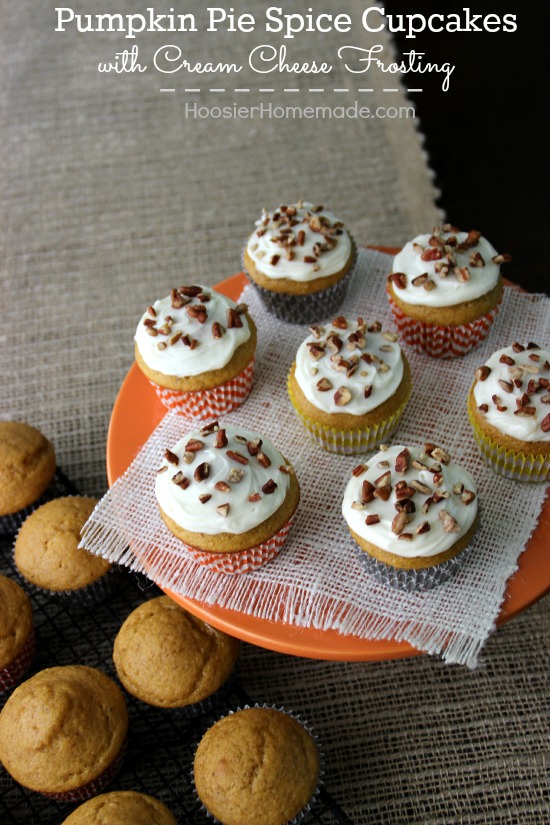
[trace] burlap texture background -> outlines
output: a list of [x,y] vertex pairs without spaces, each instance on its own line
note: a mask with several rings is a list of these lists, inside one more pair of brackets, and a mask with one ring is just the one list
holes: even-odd
[[[55,33],[54,3],[1,3],[2,116],[1,120],[2,184],[2,417],[23,419],[38,426],[54,441],[61,466],[85,493],[101,495],[105,490],[105,439],[113,400],[132,359],[131,337],[142,306],[171,286],[174,278],[212,284],[238,270],[241,246],[261,207],[304,196],[327,204],[348,223],[359,244],[399,244],[438,220],[433,185],[414,120],[405,118],[358,121],[190,120],[183,113],[186,99],[213,103],[204,83],[200,95],[185,95],[183,78],[174,79],[175,95],[163,95],[158,75],[99,75],[95,66],[129,43],[116,34]],[[364,664],[328,663],[287,657],[246,645],[240,671],[247,690],[259,701],[281,702],[311,718],[325,745],[328,788],[357,825],[416,823],[544,823],[550,821],[549,754],[549,601],[545,600],[498,631],[486,646],[482,666],[473,673],[426,658]],[[354,38],[332,35],[298,38],[292,43],[295,58],[311,58],[313,42],[320,56],[347,41],[365,47],[387,40],[354,30]],[[369,105],[404,105],[403,83],[389,99],[387,77],[371,74]],[[240,61],[257,41],[219,35],[215,46]],[[211,56],[212,41],[196,36],[185,40],[186,55],[194,60]],[[348,86],[350,102],[366,80],[335,71],[330,87]],[[177,42],[177,35],[151,35],[136,40],[146,55],[164,42]],[[243,72],[238,85],[258,88],[258,80]],[[116,2],[112,11],[135,12],[130,2]],[[363,4],[349,2],[349,13],[358,19]],[[263,6],[255,0],[245,8],[260,17]],[[334,92],[314,100],[334,105]],[[289,103],[283,92],[275,93],[272,102]],[[90,12],[86,3],[73,3],[74,11]],[[220,78],[209,78],[209,86],[221,86]]]

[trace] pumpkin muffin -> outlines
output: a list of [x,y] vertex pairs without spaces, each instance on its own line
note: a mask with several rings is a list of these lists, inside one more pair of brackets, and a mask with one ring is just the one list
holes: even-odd
[[15,544],[14,558],[17,569],[27,582],[50,593],[65,594],[98,595],[112,564],[102,558],[95,556],[79,547],[81,531],[97,503],[93,498],[70,496],[55,499],[41,506],[27,518],[19,531]]
[[44,494],[54,476],[56,468],[56,458],[53,446],[50,442],[39,430],[25,423],[10,421],[0,421],[0,533],[15,532],[28,513],[28,508]]
[[225,414],[239,406],[247,398],[252,385],[256,344],[256,328],[245,304],[236,304],[231,299],[212,289],[197,285],[184,285],[171,291],[170,295],[156,301],[146,309],[136,329],[134,350],[137,366],[149,380],[163,404],[187,417],[206,419]]
[[293,323],[309,323],[336,312],[344,299],[356,258],[355,242],[341,220],[322,206],[301,200],[295,204],[279,206],[271,212],[264,209],[246,245],[243,255],[243,262],[246,273],[258,292],[267,310],[281,320]]
[[107,675],[96,669],[78,665],[47,668],[16,687],[0,714],[0,761],[15,780],[26,788],[60,800],[86,799],[102,790],[118,771],[122,762],[128,729],[128,715],[125,701],[119,688]]
[[480,343],[487,335],[500,306],[503,285],[499,265],[510,260],[508,254],[498,254],[492,245],[476,229],[466,233],[446,223],[443,227],[435,227],[433,232],[415,237],[395,256],[388,280],[387,291],[394,318],[403,339],[417,350],[434,357],[452,357],[464,355]]
[[35,643],[32,608],[30,600],[25,591],[14,581],[6,576],[0,575],[0,694],[20,682],[31,664]]
[[198,746],[194,761],[194,780],[198,796],[210,815],[226,825],[283,825],[296,817],[308,807],[318,787],[320,772],[320,761],[317,746],[312,736],[300,722],[284,711],[263,707],[256,707],[240,710],[219,720],[205,733]]
[[119,679],[128,692],[147,704],[165,708],[185,707],[201,702],[215,693],[228,678],[237,660],[239,649],[238,640],[212,627],[186,611],[167,596],[161,596],[141,604],[126,618],[115,639],[113,657]]
[[63,821],[63,825],[177,825],[177,820],[167,807],[157,799],[146,794],[134,791],[116,791],[99,795],[82,804]]
[[317,444],[326,450],[343,454],[361,453],[375,448],[395,431],[411,393],[411,376],[409,363],[399,344],[395,333],[383,328],[379,322],[368,323],[359,317],[356,322],[339,315],[331,322],[324,325],[315,324],[310,327],[310,334],[300,346],[288,378],[289,397],[300,419]]
[[214,422],[201,430],[193,432],[165,450],[164,458],[156,477],[155,491],[161,517],[170,531],[180,540],[199,562],[218,572],[235,573],[244,572],[264,564],[278,554],[288,534],[300,497],[299,485],[293,469],[276,447],[263,435],[235,426],[224,426]]
[[526,345],[516,342],[512,346],[501,349],[492,354],[486,363],[476,369],[475,378],[468,398],[468,410],[477,444],[488,464],[498,473],[512,479],[538,482],[550,479],[550,350],[541,348],[533,342]]

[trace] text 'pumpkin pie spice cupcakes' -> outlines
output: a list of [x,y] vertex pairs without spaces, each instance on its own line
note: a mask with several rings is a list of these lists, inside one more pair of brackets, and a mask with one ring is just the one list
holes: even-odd
[[264,564],[278,554],[288,535],[292,519],[299,502],[299,486],[293,469],[279,451],[265,436],[239,428],[215,423],[191,434],[165,450],[164,460],[157,474],[155,490],[161,516],[169,529],[193,555],[196,560],[217,572],[228,573],[246,572]]
[[286,711],[267,707],[248,707],[225,716],[206,731],[197,748],[194,760],[194,780],[197,794],[209,814],[224,825],[285,825],[289,823],[298,823],[310,807],[319,789],[321,768],[319,751],[314,736],[302,722]]
[[135,357],[137,365],[149,380],[164,405],[190,418],[209,419],[228,413],[240,405],[247,397],[252,387],[256,341],[256,329],[245,304],[236,304],[229,298],[211,289],[196,285],[187,285],[172,290],[170,295],[149,306],[139,322],[135,336]]
[[186,611],[167,596],[160,596],[138,606],[124,621],[115,639],[113,659],[119,679],[128,692],[147,704],[165,708],[181,708],[201,704],[219,690],[229,677],[236,663],[239,651],[239,641],[225,633],[212,627]]
[[35,637],[31,602],[26,592],[12,579],[0,575],[0,695],[20,682],[30,666],[35,648]]
[[127,738],[128,716],[124,698],[116,683],[100,670],[80,665],[51,667],[41,671],[17,687],[7,701],[0,715],[0,760],[7,771],[18,783],[29,789],[61,801],[84,800],[102,791],[118,772],[123,760]]
[[281,320],[293,323],[309,323],[336,312],[344,300],[350,275],[355,264],[356,252],[355,243],[342,222],[324,207],[300,201],[296,204],[279,206],[272,213],[264,209],[254,231],[247,242],[243,255],[244,268],[259,294],[267,310]]
[[15,542],[14,559],[18,571],[28,584],[47,593],[85,601],[94,600],[104,595],[110,587],[112,566],[108,561],[79,547],[82,529],[90,516],[97,502],[94,498],[74,496],[56,498],[44,504],[28,516],[19,531]]
[[502,282],[500,264],[511,259],[508,254],[498,254],[491,244],[476,231],[462,232],[449,225],[434,229],[432,234],[419,235],[411,241],[395,256],[388,280],[387,290],[393,315],[403,340],[417,350],[434,357],[449,357],[462,356],[476,346],[486,337],[499,309],[502,295]]
[[16,531],[22,522],[31,511],[31,506],[38,502],[47,489],[55,475],[56,465],[56,458],[53,445],[39,430],[25,423],[10,421],[0,421],[0,535]]
[[477,492],[473,478],[466,470],[452,461],[446,451],[434,444],[427,444],[422,448],[393,446],[379,452],[366,464],[357,465],[345,490],[342,508],[343,516],[358,547],[358,557],[365,569],[383,583],[405,590],[424,590],[445,582],[464,561],[478,522]]
[[311,326],[308,338],[300,345],[288,379],[288,390],[291,401],[300,419],[317,444],[326,450],[344,454],[359,453],[374,449],[394,432],[411,393],[411,377],[409,364],[400,347],[395,333],[383,330],[380,323],[368,323],[359,317],[355,323],[339,315],[329,324]]
[[150,795],[135,791],[112,791],[95,797],[85,802],[76,809],[63,821],[62,825],[178,825],[176,818],[164,804]]
[[524,346],[516,341],[512,346],[498,350],[475,373],[475,380],[468,397],[468,411],[478,446],[489,465],[496,471],[509,478],[524,481],[540,482],[550,478],[550,349],[540,349],[534,342]]

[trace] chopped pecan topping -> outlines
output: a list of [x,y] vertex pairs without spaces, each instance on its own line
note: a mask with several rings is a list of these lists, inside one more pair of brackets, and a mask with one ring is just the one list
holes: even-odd
[[197,466],[194,472],[194,476],[195,480],[199,483],[208,478],[210,470],[210,466],[208,462],[204,462]]
[[265,453],[260,451],[257,455],[256,457],[258,462],[259,462],[262,467],[267,468],[272,465],[271,464],[271,460],[270,459]]
[[392,521],[391,529],[394,534],[399,535],[403,532],[410,519],[409,518],[408,514],[402,511],[397,513],[397,514]]
[[352,397],[351,391],[345,386],[340,386],[337,390],[334,395],[334,401],[337,406],[345,406],[351,401]]
[[229,474],[228,478],[228,482],[233,483],[239,483],[242,479],[244,475],[244,470],[237,468],[232,468]]
[[221,339],[224,333],[224,329],[220,323],[216,321],[212,325],[212,335],[214,339]]
[[243,465],[247,465],[249,463],[249,459],[238,451],[231,450],[227,450],[226,455],[231,459]]
[[164,455],[166,460],[170,463],[176,466],[179,464],[179,459],[177,455],[169,449],[167,448],[165,451]]
[[479,381],[484,381],[490,376],[491,370],[489,367],[484,365],[476,369],[475,374],[475,378]]
[[361,498],[362,502],[367,503],[371,502],[373,500],[375,488],[373,484],[367,480],[364,480],[362,484],[361,493]]
[[460,527],[458,523],[450,513],[444,509],[439,510],[439,517],[443,523],[443,530],[448,533],[460,531]]
[[172,482],[184,490],[188,487],[190,483],[188,479],[184,475],[182,471],[178,471],[171,479]]
[[316,385],[316,389],[321,392],[326,392],[333,388],[333,384],[331,382],[328,378],[323,378],[318,381]]
[[431,529],[430,523],[426,520],[416,527],[416,534],[418,535],[423,534],[430,531]]
[[202,494],[198,496],[200,503],[202,503],[203,504],[208,502],[211,498],[211,494]]
[[406,473],[409,467],[410,463],[410,454],[409,450],[405,447],[397,456],[395,462],[395,471],[401,474]]
[[387,470],[380,476],[376,479],[374,483],[375,487],[379,488],[385,486],[391,485],[391,471]]
[[214,485],[215,489],[221,492],[229,492],[231,489],[228,483],[222,480],[218,482]]
[[407,284],[407,277],[405,273],[392,273],[388,276],[390,282],[399,289],[405,289]]
[[365,520],[365,524],[369,526],[376,524],[380,522],[380,517],[376,514],[369,514]]
[[247,449],[250,456],[256,456],[260,453],[262,445],[263,444],[262,439],[256,439],[247,441]]
[[196,439],[190,439],[185,446],[185,450],[188,452],[197,452],[201,450],[205,446],[203,441]]
[[243,327],[243,324],[239,314],[238,314],[234,308],[230,307],[227,310],[227,328],[230,329],[235,328],[239,328]]
[[230,506],[229,503],[225,503],[216,507],[217,512],[223,517],[226,518],[230,510]]
[[276,490],[278,485],[276,483],[271,477],[262,487],[262,492],[267,495],[267,494],[271,494]]
[[220,449],[224,448],[229,443],[227,438],[225,429],[221,428],[216,432],[216,437],[214,443],[215,448]]

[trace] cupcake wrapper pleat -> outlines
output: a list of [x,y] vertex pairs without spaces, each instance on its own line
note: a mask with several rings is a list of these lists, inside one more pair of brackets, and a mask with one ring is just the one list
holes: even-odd
[[443,358],[461,357],[475,348],[486,338],[500,308],[500,304],[494,307],[490,312],[473,322],[455,326],[440,326],[419,321],[406,315],[388,295],[394,320],[402,339],[410,346],[417,351],[422,352],[432,357]]
[[429,590],[444,583],[460,569],[468,557],[471,547],[467,548],[452,558],[438,565],[417,569],[405,569],[395,568],[371,556],[357,545],[354,545],[357,559],[364,570],[382,584],[395,589],[411,592],[420,592]]
[[162,403],[170,410],[174,410],[185,417],[206,420],[223,416],[240,406],[248,396],[252,387],[255,359],[253,358],[241,373],[218,387],[190,392],[171,390],[150,382]]
[[262,566],[277,556],[286,540],[292,524],[292,517],[279,531],[266,541],[250,549],[233,553],[216,553],[203,551],[184,543],[186,548],[200,564],[207,566],[214,572],[228,574],[236,574],[249,572]]
[[30,667],[34,655],[36,639],[34,629],[32,631],[20,652],[14,660],[6,667],[0,670],[0,694],[19,684]]
[[119,753],[108,768],[98,777],[85,785],[68,791],[60,792],[41,792],[42,795],[60,802],[77,802],[84,801],[102,792],[113,780],[119,772],[121,768],[126,754],[127,746],[127,739],[126,739]]
[[391,416],[375,425],[361,429],[348,430],[332,427],[318,423],[304,414],[298,407],[288,381],[287,388],[291,402],[302,423],[313,440],[324,450],[344,455],[350,455],[364,453],[376,449],[393,434],[397,427],[408,400]]
[[519,452],[506,448],[489,438],[479,427],[473,417],[469,402],[468,404],[468,413],[473,429],[476,442],[487,464],[496,472],[512,480],[531,482],[544,482],[550,479],[550,455],[546,456]]

